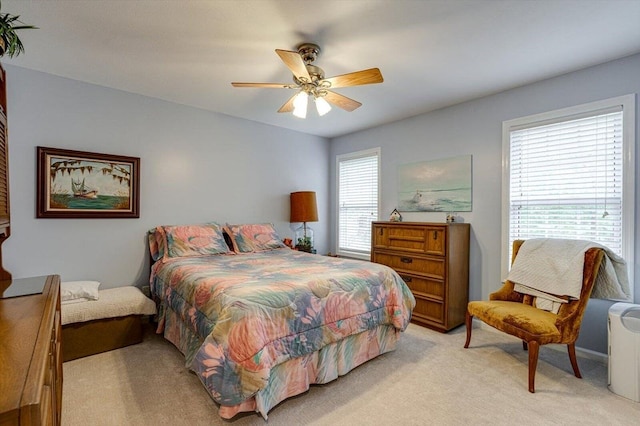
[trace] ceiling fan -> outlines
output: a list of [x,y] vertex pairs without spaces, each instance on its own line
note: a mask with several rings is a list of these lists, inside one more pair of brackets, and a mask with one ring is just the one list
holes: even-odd
[[307,104],[310,97],[314,99],[319,115],[323,115],[331,110],[331,104],[350,112],[360,107],[361,103],[335,92],[329,89],[379,83],[383,82],[383,78],[378,68],[372,68],[327,78],[321,68],[312,64],[320,52],[320,47],[312,43],[304,43],[298,46],[298,52],[278,49],[274,50],[293,74],[293,84],[281,83],[254,83],[232,82],[232,86],[237,87],[281,88],[298,90],[277,112],[292,112],[296,116],[302,118],[306,117]]

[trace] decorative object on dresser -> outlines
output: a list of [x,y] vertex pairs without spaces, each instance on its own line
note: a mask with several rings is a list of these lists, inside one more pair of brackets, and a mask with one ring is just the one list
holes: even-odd
[[61,420],[62,380],[60,291],[60,280],[58,275],[0,281],[0,370],[0,425],[59,425]]
[[469,257],[470,224],[461,223],[392,222],[372,222],[372,235],[371,261],[389,266],[398,272],[410,288],[416,300],[416,306],[413,312],[412,322],[443,332],[448,331],[464,323],[466,309],[468,301]]
[[397,209],[394,209],[391,213],[389,219],[392,222],[400,222],[402,221],[402,217],[400,213],[399,213]]
[[295,223],[303,223],[295,232],[295,249],[307,252],[315,252],[314,247],[314,232],[307,224],[307,222],[314,222],[318,221],[316,197],[316,193],[311,191],[302,191],[298,192],[294,192],[290,194],[290,222]]
[[140,158],[41,147],[37,147],[37,218],[139,218],[139,172]]

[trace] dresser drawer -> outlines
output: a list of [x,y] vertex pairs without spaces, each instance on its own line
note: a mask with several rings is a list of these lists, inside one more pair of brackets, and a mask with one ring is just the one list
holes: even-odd
[[415,316],[419,318],[426,319],[436,322],[442,322],[444,319],[444,304],[441,302],[433,301],[416,297],[416,305],[413,312]]
[[398,228],[390,228],[386,230],[389,234],[388,243],[389,248],[397,250],[401,250],[419,252],[425,252],[425,242],[427,238],[426,228],[422,227],[404,228],[400,227]]
[[418,253],[444,256],[446,252],[446,228],[437,226],[426,226],[404,225],[400,224],[393,226],[378,225],[374,223],[373,228],[373,246],[377,248],[383,248],[412,253]]
[[428,254],[445,256],[446,252],[446,229],[441,227],[427,227],[426,229],[425,252]]
[[444,281],[400,273],[400,275],[410,289],[415,294],[421,294],[437,298],[442,300],[444,296]]
[[426,274],[433,278],[444,279],[445,275],[445,259],[439,258],[432,258],[398,254],[392,254],[376,252],[372,261],[386,265],[401,273],[405,272],[410,273]]

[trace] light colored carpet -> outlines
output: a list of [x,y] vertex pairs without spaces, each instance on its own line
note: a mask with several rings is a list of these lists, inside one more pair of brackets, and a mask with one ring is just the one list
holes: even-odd
[[144,343],[64,363],[62,424],[66,426],[107,425],[349,425],[376,424],[419,425],[461,425],[465,424],[520,425],[624,425],[635,424],[640,418],[640,405],[614,394],[607,389],[607,366],[599,362],[582,358],[578,359],[583,379],[574,378],[567,354],[547,347],[541,347],[536,380],[536,394],[527,391],[527,356],[519,340],[503,334],[476,328],[469,349],[464,349],[464,326],[444,335],[412,324],[403,336],[397,350],[374,359],[327,385],[313,386],[309,392],[285,401],[270,412],[268,423],[254,413],[241,414],[230,421],[224,421],[217,414],[218,407],[210,398],[195,375],[185,369],[182,355],[168,342],[150,332],[145,333]]

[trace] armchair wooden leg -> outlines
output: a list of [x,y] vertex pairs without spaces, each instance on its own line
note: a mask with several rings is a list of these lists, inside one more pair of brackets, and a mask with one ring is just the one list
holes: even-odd
[[533,393],[535,392],[534,388],[535,376],[537,365],[539,349],[539,345],[537,341],[528,341],[529,353],[529,375],[528,379],[529,383],[529,392]]
[[529,350],[528,349],[528,347],[527,342],[523,340],[522,343],[524,352],[525,351]]
[[464,348],[468,348],[471,339],[472,327],[472,320],[473,316],[470,314],[468,310],[467,310],[465,315],[466,335],[466,341],[464,347]]
[[573,343],[568,344],[568,350],[569,356],[574,373],[576,378],[582,378],[579,369],[577,362],[577,360],[575,350],[575,342]]

